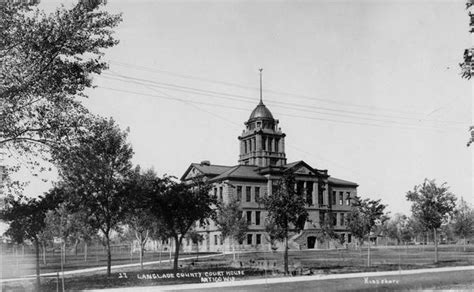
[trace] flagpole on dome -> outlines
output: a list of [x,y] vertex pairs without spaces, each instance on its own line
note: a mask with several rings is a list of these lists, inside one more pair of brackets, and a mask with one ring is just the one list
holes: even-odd
[[260,76],[260,104],[263,104],[262,97],[262,74],[263,68],[259,68]]

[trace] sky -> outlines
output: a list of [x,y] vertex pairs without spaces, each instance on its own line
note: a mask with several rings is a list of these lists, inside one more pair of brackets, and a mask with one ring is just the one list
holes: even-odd
[[[110,70],[94,79],[95,88],[87,91],[89,98],[82,102],[94,113],[114,118],[123,129],[129,128],[129,140],[135,152],[133,162],[144,168],[153,168],[159,175],[168,174],[180,177],[191,163],[209,159],[212,164],[237,165],[239,146],[237,138],[244,128],[244,123],[259,101],[259,68],[263,68],[263,100],[286,134],[286,155],[289,162],[301,160],[318,169],[327,169],[331,176],[359,183],[358,195],[374,199],[381,199],[392,213],[402,212],[409,215],[410,205],[405,198],[406,193],[426,178],[435,179],[440,184],[446,182],[454,194],[473,203],[473,147],[466,147],[469,125],[473,124],[472,83],[460,77],[459,65],[464,49],[472,45],[465,1],[173,1],[131,1],[109,0],[106,9],[113,13],[122,13],[123,21],[115,31],[120,44],[106,51],[105,59],[109,61]],[[36,193],[49,187],[33,179],[29,189]],[[39,7],[50,10],[59,5],[60,1],[43,0]]]

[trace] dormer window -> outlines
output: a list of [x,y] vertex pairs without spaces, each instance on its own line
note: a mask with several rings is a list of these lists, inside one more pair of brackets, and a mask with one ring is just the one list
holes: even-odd
[[258,129],[259,128],[261,127],[261,122],[257,122],[256,124]]

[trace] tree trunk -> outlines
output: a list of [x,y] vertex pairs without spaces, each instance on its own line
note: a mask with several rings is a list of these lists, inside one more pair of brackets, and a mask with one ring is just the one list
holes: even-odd
[[41,287],[40,278],[40,253],[39,248],[40,250],[39,243],[39,242],[36,238],[35,242],[36,260],[36,290],[39,291],[40,291]]
[[110,277],[111,275],[111,255],[110,240],[108,232],[106,235],[106,239],[107,257],[107,277]]
[[78,252],[78,248],[79,240],[76,239],[74,246],[75,257],[76,256],[77,257]]
[[370,250],[371,241],[370,238],[370,234],[368,237],[368,248],[367,263],[367,267],[370,267],[371,265]]
[[434,231],[433,233],[434,239],[435,255],[435,263],[438,263],[438,248],[437,235],[437,231],[435,227],[433,230]]
[[465,253],[466,249],[466,238],[467,237],[463,236],[463,250]]
[[162,254],[163,248],[163,241],[161,241],[160,248],[159,259],[159,263],[161,267]]
[[177,235],[174,239],[175,239],[175,249],[174,260],[173,269],[174,273],[177,273],[178,269],[179,251],[179,250],[181,243],[183,237],[179,238]]
[[87,246],[88,248],[87,242],[84,242],[84,261],[87,262]]
[[236,260],[235,245],[235,240],[233,240],[232,243],[233,257],[233,262],[237,261]]
[[144,243],[140,242],[140,265],[142,271],[143,269],[143,265],[144,249]]
[[46,249],[44,241],[42,241],[42,248],[43,260],[43,264],[46,265]]
[[64,239],[63,244],[63,264],[67,263],[66,262],[66,243]]
[[284,271],[285,275],[288,275],[289,270],[288,265],[288,233],[286,233],[285,238],[285,242],[284,259]]

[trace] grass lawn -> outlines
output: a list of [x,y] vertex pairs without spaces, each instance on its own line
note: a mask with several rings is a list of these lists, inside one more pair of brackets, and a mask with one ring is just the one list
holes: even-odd
[[[289,251],[290,270],[315,274],[344,273],[352,272],[409,269],[435,267],[469,265],[474,264],[474,246],[469,246],[465,251],[457,246],[439,246],[439,264],[433,264],[434,256],[434,246],[412,246],[408,248],[403,247],[371,248],[372,266],[366,268],[367,250],[319,250]],[[220,255],[213,257],[196,259],[196,255],[187,255],[188,259],[180,262],[180,272],[194,273],[212,271],[244,270],[246,275],[235,277],[235,280],[265,276],[281,275],[283,260],[282,252],[254,252],[239,254],[237,262],[231,267],[232,254]],[[65,288],[70,289],[159,285],[189,282],[201,282],[198,277],[186,279],[167,278],[141,280],[137,275],[150,274],[162,274],[171,273],[170,264],[160,266],[156,265],[146,266],[142,272],[139,267],[121,269],[113,272],[111,277],[107,278],[104,272],[99,272],[94,274],[70,276],[65,278]],[[75,263],[71,258],[72,263],[66,269],[90,267],[105,263],[102,261],[91,261],[88,265]],[[43,279],[44,286],[48,290],[56,290],[56,279]],[[112,264],[130,263],[130,258],[124,257],[117,257]],[[4,288],[12,288],[15,292],[15,287],[19,288],[26,283],[4,283]],[[148,254],[145,260],[158,260],[157,254]],[[54,270],[52,263],[46,271]],[[127,273],[127,278],[121,277],[121,273]],[[161,258],[168,259],[168,255]]]

